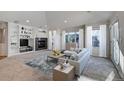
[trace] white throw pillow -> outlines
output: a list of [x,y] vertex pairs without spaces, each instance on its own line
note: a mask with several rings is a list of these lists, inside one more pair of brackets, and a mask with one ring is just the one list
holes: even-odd
[[71,46],[70,51],[74,51],[74,47],[73,49]]
[[78,55],[75,51],[70,57],[71,61],[72,60],[78,61]]

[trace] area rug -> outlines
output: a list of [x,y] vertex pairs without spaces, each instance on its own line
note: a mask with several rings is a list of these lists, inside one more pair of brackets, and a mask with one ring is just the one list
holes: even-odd
[[106,79],[110,77],[108,76],[111,76],[112,80],[119,80],[119,79],[116,69],[115,69],[113,64],[112,64],[111,60],[105,58],[95,57],[91,57],[84,69],[82,73],[82,75],[95,80],[99,81],[103,81],[108,80]]
[[50,77],[52,77],[53,72],[53,68],[54,70],[55,66],[57,66],[57,65],[56,61],[52,60],[47,61],[42,58],[43,57],[39,57],[37,58],[36,58],[32,60],[31,60],[25,64],[27,64],[27,65],[32,67],[41,71],[46,75]]

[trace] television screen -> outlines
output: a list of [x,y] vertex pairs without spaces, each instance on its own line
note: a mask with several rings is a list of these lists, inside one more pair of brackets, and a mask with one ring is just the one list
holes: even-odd
[[20,46],[28,46],[28,39],[20,39]]

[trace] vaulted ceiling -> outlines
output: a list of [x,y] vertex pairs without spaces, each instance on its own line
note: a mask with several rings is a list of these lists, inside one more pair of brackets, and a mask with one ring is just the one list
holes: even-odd
[[16,22],[17,23],[27,25],[39,27],[43,27],[43,28],[47,26],[50,29],[66,28],[69,27],[77,26],[85,24],[103,23],[104,23],[112,16],[113,12],[109,11],[45,11],[47,12],[43,11],[0,11],[0,21]]

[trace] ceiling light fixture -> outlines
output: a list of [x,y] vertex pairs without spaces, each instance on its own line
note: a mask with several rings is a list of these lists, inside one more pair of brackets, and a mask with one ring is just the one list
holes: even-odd
[[26,20],[27,23],[31,22],[29,21],[31,20]]
[[39,31],[42,31],[41,27],[40,29],[39,27]]
[[47,27],[47,25],[44,26]]
[[64,23],[67,23],[69,21],[65,20],[64,19]]

